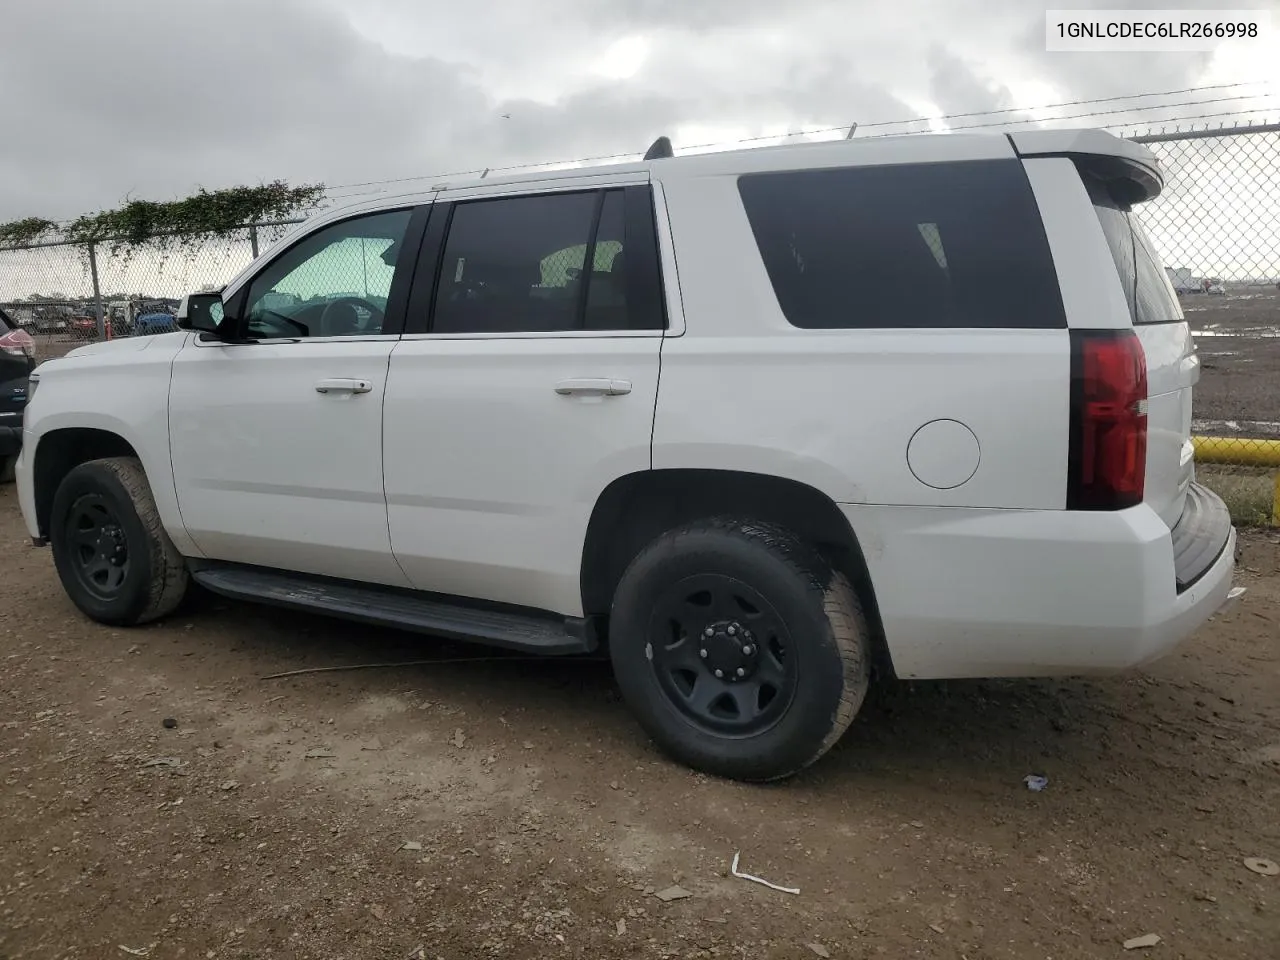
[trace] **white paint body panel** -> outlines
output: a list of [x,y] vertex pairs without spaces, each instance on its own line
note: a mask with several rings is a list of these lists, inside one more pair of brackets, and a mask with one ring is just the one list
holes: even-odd
[[1122,512],[943,510],[932,508],[847,505],[843,509],[862,545],[896,672],[903,678],[939,678],[1072,675],[1113,672],[1146,663],[1171,651],[1225,603],[1234,571],[1235,533],[1212,568],[1190,590],[1177,594],[1168,526],[1144,503]]
[[[722,469],[772,475],[808,484],[838,504],[861,542],[895,668],[905,677],[1048,675],[1119,670],[1159,656],[1197,628],[1226,598],[1234,568],[1234,540],[1200,582],[1176,594],[1171,535],[1188,478],[1191,387],[1199,371],[1184,323],[1141,330],[1152,392],[1146,504],[1112,514],[1065,511],[1069,414],[1069,328],[1126,329],[1131,321],[1101,229],[1071,161],[1050,154],[1077,150],[1103,152],[1148,166],[1149,153],[1106,134],[1016,134],[1035,195],[1056,265],[1068,330],[797,330],[783,318],[738,195],[736,176],[753,171],[1014,157],[1010,138],[999,135],[916,136],[781,147],[452,184],[327,212],[294,230],[286,242],[352,213],[451,199],[651,181],[670,327],[666,335],[439,336],[203,347],[189,333],[96,345],[42,366],[18,470],[20,502],[31,534],[37,535],[31,462],[42,436],[65,425],[113,430],[139,450],[168,534],[183,553],[523,605],[579,616],[582,549],[592,508],[616,478],[654,468]],[[613,396],[557,394],[557,385],[570,378],[626,382],[630,390]],[[315,383],[333,378],[369,381],[369,393],[317,394]],[[227,285],[233,295],[261,269],[270,252]]]
[[[1070,356],[1067,330],[798,330],[783,317],[744,210],[734,174],[699,174],[695,157],[684,169],[692,173],[664,179],[672,237],[680,268],[680,290],[688,330],[664,342],[661,393],[654,433],[654,468],[715,468],[776,475],[813,486],[837,502],[982,507],[1061,509],[1065,501]],[[941,417],[958,420],[975,433],[980,447],[980,463],[971,480],[953,489],[936,489],[918,481],[908,465],[907,448],[917,429]],[[1007,139],[957,137],[927,155],[940,160],[1011,157]],[[869,164],[920,160],[919,143],[886,139],[855,155]],[[849,165],[850,153],[836,148],[804,154],[825,164],[836,158]],[[968,445],[953,454],[969,457]]]
[[[650,444],[658,382],[660,336],[619,337],[593,335],[566,337],[532,335],[526,338],[408,337],[392,352],[385,418],[386,489],[392,546],[411,583],[419,589],[537,607],[570,616],[581,615],[580,569],[588,523],[597,498],[614,479],[650,467]],[[631,392],[616,396],[560,395],[556,384],[569,379],[625,380]]]
[[128,442],[138,454],[152,486],[152,493],[165,531],[184,555],[200,557],[200,550],[187,533],[182,520],[170,466],[168,397],[172,362],[190,336],[186,332],[108,341],[77,348],[62,358],[47,361],[38,367],[39,385],[26,410],[24,442],[16,470],[20,503],[29,534],[38,537],[32,472],[38,446],[43,436],[61,428],[90,428],[114,433]]
[[[1133,327],[1125,297],[1101,227],[1084,186],[1071,159],[1047,158],[1024,161],[1045,225],[1070,327],[1086,329],[1135,329],[1145,354],[1148,380],[1148,445],[1144,499],[1172,529],[1182,512],[1187,488],[1194,478],[1194,450],[1191,440],[1192,388],[1199,378],[1199,362],[1188,323],[1147,324]],[[1179,302],[1166,273],[1160,272],[1173,304]]]
[[[241,345],[197,344],[194,337],[174,360],[170,403],[174,476],[183,518],[190,536],[210,558],[399,586],[408,584],[391,553],[383,488],[381,423],[388,360],[396,339],[270,341]],[[315,384],[331,378],[361,379],[372,385],[368,393],[318,393]]]

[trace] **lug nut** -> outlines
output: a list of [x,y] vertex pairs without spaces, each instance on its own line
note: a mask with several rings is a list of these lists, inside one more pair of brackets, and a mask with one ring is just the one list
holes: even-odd
[[746,672],[744,668],[738,667],[736,673],[738,677],[744,677]]
[[745,645],[742,649],[742,654],[749,656],[754,652],[754,648],[749,645]]
[[714,635],[714,629],[711,627],[707,627],[704,631],[704,636],[710,637]]
[[713,674],[718,678],[723,678],[723,671],[720,669],[716,669]]
[[737,625],[730,625],[727,630],[729,635],[735,635],[737,631]]
[[708,651],[705,649],[700,649],[699,653],[701,658],[705,659],[708,655]]

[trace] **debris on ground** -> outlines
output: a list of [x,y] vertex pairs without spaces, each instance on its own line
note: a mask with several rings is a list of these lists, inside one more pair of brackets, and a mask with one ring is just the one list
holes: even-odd
[[240,786],[239,782],[234,780],[226,780],[219,784],[219,789],[225,792],[234,791]]
[[407,851],[421,851],[423,847],[421,843],[416,841],[405,841],[399,849]]
[[823,946],[817,943],[806,944],[807,949],[824,960],[830,960],[831,956],[830,952]]
[[163,757],[146,761],[141,765],[145,768],[156,768],[161,767],[176,768],[181,766],[182,762],[180,759],[171,757]]
[[146,957],[150,954],[150,948],[146,947],[140,948],[133,948],[123,945],[118,945],[118,949],[123,952],[133,956]]
[[321,748],[316,748],[307,751],[303,756],[308,759],[327,758],[333,758],[337,755],[329,750]]
[[454,747],[460,749],[464,747],[467,738],[461,728],[456,729],[450,742]]
[[1244,859],[1244,865],[1251,871],[1264,876],[1273,876],[1280,875],[1280,865],[1270,859],[1249,857]]
[[1024,782],[1029,790],[1036,792],[1042,792],[1047,786],[1049,781],[1047,777],[1031,774],[1024,777]]
[[616,922],[616,931],[619,936],[626,934],[627,929],[625,920],[620,918]]
[[173,729],[177,727],[178,723],[176,718],[168,717],[162,720],[162,726],[166,729]]
[[691,892],[677,885],[675,885],[657,892],[653,895],[663,902],[670,902],[689,898],[693,896]]
[[735,852],[731,865],[731,874],[735,877],[757,883],[778,891],[794,895],[798,895],[801,891],[797,888],[791,888],[778,885],[759,877],[740,872],[738,869],[740,858],[740,852]]
[[1161,942],[1162,938],[1158,935],[1153,933],[1137,937],[1124,941],[1123,946],[1124,950],[1130,950],[1154,947]]

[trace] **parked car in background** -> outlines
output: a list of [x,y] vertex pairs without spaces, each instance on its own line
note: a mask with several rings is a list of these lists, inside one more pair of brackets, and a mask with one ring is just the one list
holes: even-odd
[[35,342],[29,334],[18,326],[4,310],[0,308],[0,482],[12,481],[15,462],[21,448],[23,435],[23,412],[29,396],[29,377],[36,364]]
[[41,366],[17,473],[21,508],[33,542],[48,545],[66,594],[91,619],[134,626],[174,613],[192,580],[215,593],[542,654],[608,653],[624,698],[647,733],[669,754],[705,772],[753,781],[784,778],[820,758],[847,730],[867,694],[873,661],[904,679],[1105,674],[1147,663],[1175,648],[1233,597],[1236,534],[1223,501],[1195,480],[1190,423],[1199,362],[1188,322],[1137,211],[1164,188],[1160,168],[1148,148],[1092,129],[844,140],[677,157],[661,139],[639,163],[470,180],[327,211],[292,232],[217,293],[188,297],[178,334],[87,345]]

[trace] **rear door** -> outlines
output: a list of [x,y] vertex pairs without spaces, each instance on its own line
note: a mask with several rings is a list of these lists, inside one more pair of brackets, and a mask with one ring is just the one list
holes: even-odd
[[526,185],[518,195],[508,188],[446,192],[436,201],[417,268],[404,337],[391,354],[384,419],[385,485],[392,548],[413,586],[422,590],[521,605],[575,616],[581,612],[581,555],[591,513],[601,492],[618,477],[648,469],[664,324],[651,188],[634,174],[563,185]]
[[1115,198],[1103,180],[1091,176],[1086,165],[1081,171],[1121,281],[1132,323],[1145,352],[1148,384],[1148,420],[1147,465],[1144,499],[1172,529],[1181,517],[1188,488],[1194,477],[1194,451],[1191,435],[1193,385],[1199,380],[1200,367],[1192,335],[1160,257],[1141,221],[1140,206],[1131,208]]

